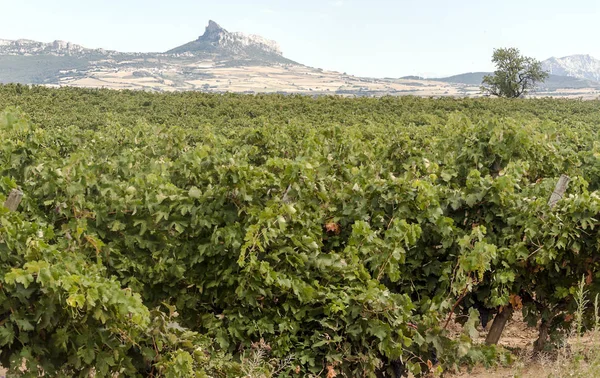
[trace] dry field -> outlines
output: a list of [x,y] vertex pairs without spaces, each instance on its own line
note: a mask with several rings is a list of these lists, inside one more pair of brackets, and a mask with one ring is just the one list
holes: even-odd
[[102,69],[87,72],[86,78],[68,77],[61,79],[60,85],[83,87],[122,89],[135,89],[165,91],[188,90],[198,90],[214,92],[259,93],[272,93],[277,92],[311,94],[338,94],[362,92],[368,93],[409,94],[423,96],[460,96],[465,91],[472,92],[472,88],[464,88],[454,85],[440,82],[417,80],[373,79],[356,77],[331,71],[325,71],[297,65],[227,67],[217,66],[209,66],[210,62],[200,62],[186,67],[188,74],[175,67],[152,70],[137,70],[131,66],[118,69]]
[[[146,90],[166,92],[188,90],[195,90],[208,92],[263,93],[297,93],[309,95],[319,95],[334,94],[350,96],[412,95],[426,97],[441,97],[446,96],[471,97],[480,95],[479,87],[426,80],[384,79],[358,77],[333,71],[328,71],[299,65],[243,66],[229,67],[218,62],[208,61],[201,61],[182,64],[173,64],[162,62],[154,68],[141,68],[135,64],[121,64],[115,68],[100,67],[86,72],[85,77],[69,76],[61,78],[59,86]],[[550,92],[536,93],[537,97],[554,96],[590,99],[597,98],[600,94],[598,90],[590,88],[582,89],[561,89]]]

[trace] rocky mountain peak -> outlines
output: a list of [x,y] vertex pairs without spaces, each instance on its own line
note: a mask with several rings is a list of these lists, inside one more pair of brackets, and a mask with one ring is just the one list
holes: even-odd
[[553,57],[542,62],[543,68],[551,74],[555,75],[572,77],[597,81],[600,81],[600,60],[597,59],[587,54],[578,54],[559,58]]
[[227,31],[219,25],[219,24],[212,20],[209,20],[208,26],[207,26],[203,35],[198,38],[198,40],[203,39],[218,39],[219,35],[223,33],[227,33]]
[[167,54],[183,54],[187,55],[210,54],[214,54],[229,58],[258,60],[269,62],[289,63],[292,62],[284,58],[278,44],[274,41],[262,37],[257,35],[249,35],[238,32],[229,32],[214,21],[210,20],[205,30],[204,34],[194,41],[188,43],[168,51]]

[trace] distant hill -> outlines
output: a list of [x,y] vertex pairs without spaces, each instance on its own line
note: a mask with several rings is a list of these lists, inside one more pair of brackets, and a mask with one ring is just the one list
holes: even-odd
[[[548,89],[567,88],[579,89],[580,88],[600,88],[600,61],[588,55],[573,55],[560,58],[550,58],[542,62],[543,69],[550,73],[549,78],[539,87]],[[484,76],[490,74],[489,72],[472,72],[436,79],[434,80],[450,83],[456,83],[468,85],[480,85]]]
[[404,76],[399,79],[406,80],[427,80],[423,77],[414,75],[410,75],[408,76]]
[[[592,88],[596,88],[600,89],[600,82],[584,79],[574,77],[554,75],[551,74],[545,82],[538,85],[538,89],[553,90],[567,88],[573,89]],[[430,79],[433,80],[449,83],[462,84],[472,86],[480,86],[484,76],[493,73],[487,72],[471,72],[443,78]]]
[[430,80],[451,83],[470,85],[477,86],[481,85],[484,76],[490,74],[489,72],[469,72],[471,73],[466,73],[455,75],[449,77],[441,78],[430,79]]
[[124,56],[124,54],[101,49],[88,49],[78,45],[63,41],[57,41],[46,43],[29,40],[6,40],[0,39],[0,83],[7,83],[11,82],[39,84],[56,82],[62,71],[67,70],[85,70],[90,66],[91,62],[112,59],[118,56]]

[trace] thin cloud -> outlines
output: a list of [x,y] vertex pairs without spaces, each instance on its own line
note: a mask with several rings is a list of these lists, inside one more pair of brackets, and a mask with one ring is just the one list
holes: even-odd
[[344,5],[345,1],[343,0],[338,0],[332,3],[332,5],[336,7],[342,7]]
[[274,14],[276,13],[273,9],[267,8],[264,9],[263,8],[261,12],[264,14]]

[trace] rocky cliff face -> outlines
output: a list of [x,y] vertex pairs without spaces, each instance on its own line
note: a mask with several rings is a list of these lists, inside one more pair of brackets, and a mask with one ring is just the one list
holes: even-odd
[[23,39],[17,40],[8,40],[0,39],[0,55],[27,56],[43,55],[62,56],[80,56],[88,54],[102,54],[106,55],[112,52],[100,49],[88,49],[76,44],[64,41],[57,40],[50,43],[46,43]]
[[205,30],[204,34],[194,41],[168,51],[167,54],[190,54],[192,55],[209,53],[230,56],[245,59],[271,59],[280,62],[284,59],[280,47],[276,42],[257,35],[249,35],[237,32],[230,32],[223,28],[215,22],[211,20]]
[[600,81],[600,61],[589,55],[573,55],[560,58],[553,57],[542,62],[543,68],[553,75],[566,76],[597,81]]

